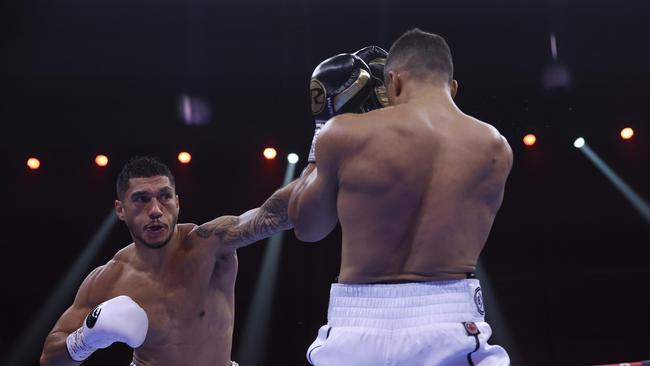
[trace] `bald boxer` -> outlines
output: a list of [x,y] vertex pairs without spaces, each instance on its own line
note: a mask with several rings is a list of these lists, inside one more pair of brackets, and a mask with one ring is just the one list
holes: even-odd
[[287,204],[294,182],[275,192],[262,206],[238,216],[223,216],[201,225],[177,223],[179,208],[179,198],[176,192],[174,178],[167,167],[157,159],[135,158],[126,164],[118,177],[115,210],[119,219],[124,221],[134,241],[119,251],[108,263],[93,270],[82,283],[72,304],[59,319],[46,339],[40,361],[42,365],[76,365],[82,362],[96,350],[110,346],[114,342],[123,342],[134,348],[132,365],[141,366],[159,365],[230,366],[232,339],[234,316],[234,288],[238,265],[236,249],[292,227],[287,215]]
[[338,283],[331,286],[327,325],[321,328],[307,355],[309,362],[318,366],[416,365],[420,366],[509,365],[509,359],[504,349],[487,343],[492,331],[484,318],[485,313],[479,281],[472,275],[503,198],[505,184],[512,165],[512,152],[504,137],[493,127],[463,113],[453,101],[459,85],[453,78],[453,66],[450,50],[442,37],[415,29],[405,33],[392,46],[385,64],[384,79],[390,106],[361,114],[341,114],[323,123],[315,141],[314,156],[315,165],[291,193],[289,216],[298,238],[304,241],[318,241],[330,233],[338,221],[342,229],[342,255]]

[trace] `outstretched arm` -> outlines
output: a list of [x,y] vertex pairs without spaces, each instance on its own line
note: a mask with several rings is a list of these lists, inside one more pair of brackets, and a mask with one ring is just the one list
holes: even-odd
[[289,229],[293,227],[288,215],[288,203],[292,191],[301,178],[299,178],[273,193],[260,207],[248,211],[239,216],[222,216],[197,227],[193,232],[203,239],[218,242],[235,249],[248,245],[271,236],[281,231]]

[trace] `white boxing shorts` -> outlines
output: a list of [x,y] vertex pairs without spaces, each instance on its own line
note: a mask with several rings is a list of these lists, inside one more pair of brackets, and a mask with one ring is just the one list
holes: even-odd
[[328,314],[328,323],[320,328],[317,338],[308,349],[307,359],[313,366],[454,366],[469,365],[485,366],[510,365],[510,359],[502,347],[487,344],[492,332],[484,317],[484,307],[480,285],[477,279],[397,284],[368,284],[360,285],[332,284]]
[[[231,361],[231,366],[239,366],[239,364],[233,361]],[[133,361],[132,363],[131,361],[130,366],[136,366],[136,365]]]

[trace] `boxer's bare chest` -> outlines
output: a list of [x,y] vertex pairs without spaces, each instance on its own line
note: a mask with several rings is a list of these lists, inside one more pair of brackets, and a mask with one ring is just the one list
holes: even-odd
[[175,253],[173,260],[160,271],[152,272],[133,270],[124,271],[115,288],[129,295],[145,309],[149,319],[149,328],[143,348],[173,347],[174,345],[193,344],[195,340],[203,340],[214,337],[220,337],[222,332],[231,330],[234,316],[234,284],[237,268],[236,258],[206,257],[203,253]]

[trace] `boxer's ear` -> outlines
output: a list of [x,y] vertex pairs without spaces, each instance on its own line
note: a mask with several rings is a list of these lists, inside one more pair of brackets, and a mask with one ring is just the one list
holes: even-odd
[[392,70],[387,73],[390,79],[391,88],[392,86],[394,94],[395,97],[399,97],[401,93],[402,85],[401,75],[397,73],[393,70]]
[[124,221],[125,221],[125,217],[124,208],[122,202],[118,200],[115,200],[114,205],[116,214],[119,220]]
[[453,79],[450,84],[450,92],[452,99],[455,98],[456,95],[458,90],[458,84],[457,80]]

